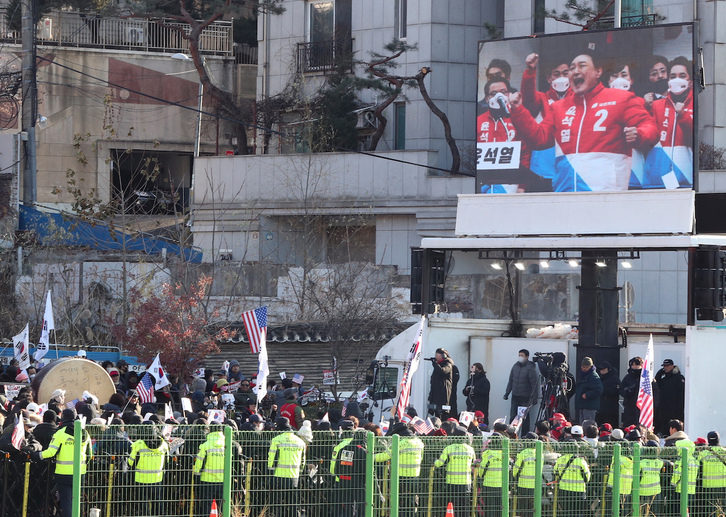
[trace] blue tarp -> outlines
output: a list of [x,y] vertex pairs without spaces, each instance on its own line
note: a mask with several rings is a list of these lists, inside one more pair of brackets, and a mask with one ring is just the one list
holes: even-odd
[[38,244],[52,246],[79,246],[88,247],[103,251],[119,251],[123,249],[150,254],[162,254],[162,249],[167,248],[167,253],[183,256],[186,261],[194,263],[200,263],[202,258],[202,252],[198,249],[181,246],[152,235],[141,235],[137,237],[131,237],[118,231],[114,232],[106,225],[102,223],[90,224],[70,214],[49,213],[21,205],[19,217],[19,230],[24,231],[34,231]]

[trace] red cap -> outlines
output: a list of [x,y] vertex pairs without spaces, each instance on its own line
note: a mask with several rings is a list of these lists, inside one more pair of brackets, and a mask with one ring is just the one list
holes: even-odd
[[708,443],[706,439],[702,437],[700,437],[695,440],[695,445],[707,445]]
[[458,424],[459,423],[457,419],[452,417],[452,418],[447,419],[447,422],[454,422]]
[[600,426],[600,431],[612,431],[613,428],[611,424],[607,423],[605,423]]
[[554,413],[552,419],[556,421],[565,422],[566,420],[565,416],[561,413]]
[[433,436],[447,436],[447,432],[443,429],[436,429],[438,430],[434,431]]
[[481,411],[475,411],[474,416],[479,420],[483,419],[485,418],[485,414]]

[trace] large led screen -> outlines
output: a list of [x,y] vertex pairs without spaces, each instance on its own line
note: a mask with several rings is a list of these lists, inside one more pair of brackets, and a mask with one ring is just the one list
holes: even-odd
[[694,37],[692,23],[617,30],[560,34],[538,37],[481,42],[479,54],[477,100],[477,192],[486,193],[651,190],[693,188],[694,164],[694,78]]

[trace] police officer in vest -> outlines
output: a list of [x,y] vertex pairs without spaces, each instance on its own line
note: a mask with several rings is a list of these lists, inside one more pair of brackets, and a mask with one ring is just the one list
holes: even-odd
[[664,467],[664,461],[658,457],[660,451],[658,442],[650,439],[641,450],[640,472],[640,484],[641,506],[644,506],[645,511],[640,514],[645,515],[662,515],[661,484],[661,473]]
[[562,513],[558,512],[558,516],[571,517],[576,517],[584,515],[586,499],[586,488],[590,478],[590,472],[588,464],[580,454],[579,445],[574,442],[565,442],[563,446],[564,454],[557,459],[554,468],[554,473],[556,485],[556,495],[559,507],[562,509]]
[[169,446],[159,434],[152,421],[144,421],[141,426],[139,438],[132,445],[128,461],[129,467],[134,469],[134,479],[137,485],[137,500],[141,503],[143,515],[156,515],[163,514],[163,502],[162,485],[165,464],[169,454]]
[[[403,517],[409,517],[416,514],[418,506],[418,495],[420,487],[419,480],[424,451],[424,443],[419,437],[415,436],[410,427],[406,423],[398,422],[392,429],[392,434],[398,434],[401,438],[399,444],[399,491],[400,497],[399,514]],[[375,462],[387,461],[391,459],[391,449],[375,455]]]
[[714,511],[718,511],[722,514],[726,504],[726,449],[720,445],[720,434],[716,431],[712,431],[707,434],[708,446],[700,451],[697,458],[701,468],[701,484],[700,495],[701,507],[705,515],[709,515]]
[[278,504],[273,507],[275,517],[292,517],[296,514],[300,501],[299,494],[297,490],[301,470],[305,464],[306,452],[306,443],[294,433],[287,418],[280,417],[275,420],[276,425],[275,429],[282,432],[271,440],[268,456],[268,468],[271,472],[273,477],[273,488],[276,492],[274,498]]
[[445,447],[441,454],[434,464],[438,468],[446,466],[446,483],[448,502],[453,502],[454,515],[469,515],[471,503],[472,465],[476,455],[470,444],[471,436],[464,431],[458,431],[454,433],[458,441]]
[[[70,517],[72,510],[73,465],[75,441],[74,432],[74,422],[76,418],[76,411],[72,408],[67,408],[62,411],[60,428],[55,432],[47,449],[33,454],[33,459],[37,461],[56,457],[55,478],[59,493],[62,517]],[[82,432],[81,459],[81,476],[85,475],[87,459],[93,457],[90,437],[85,428]]]
[[501,513],[502,495],[502,437],[498,434],[493,434],[489,440],[486,448],[482,453],[481,461],[478,467],[477,475],[482,485],[482,497],[484,504],[484,515],[491,516]]
[[[678,454],[677,458],[674,462],[674,469],[671,482],[675,489],[675,497],[671,505],[671,512],[675,514],[679,511],[680,503],[683,491],[683,476],[684,468],[688,468],[688,484],[686,488],[690,501],[695,496],[699,465],[696,459],[694,442],[689,439],[684,439],[676,441],[675,446]],[[684,467],[681,456],[681,452],[684,447],[687,451],[687,465]],[[695,505],[689,504],[690,508]]]
[[218,508],[222,506],[224,470],[225,442],[222,424],[213,421],[209,426],[209,432],[206,440],[199,448],[193,469],[194,474],[199,476],[199,499],[202,503],[201,509],[211,508],[212,499],[218,502]]
[[530,432],[523,443],[524,447],[517,455],[512,473],[517,492],[517,509],[520,513],[516,514],[525,517],[531,517],[533,514],[533,510],[535,482],[535,460],[536,462],[535,449],[536,435]]

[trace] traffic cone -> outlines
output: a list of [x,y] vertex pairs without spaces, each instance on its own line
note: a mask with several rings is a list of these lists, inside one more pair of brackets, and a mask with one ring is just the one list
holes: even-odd
[[454,514],[453,505],[450,501],[447,506],[445,517],[454,517]]
[[210,512],[209,517],[217,517],[219,516],[216,500],[213,500]]

